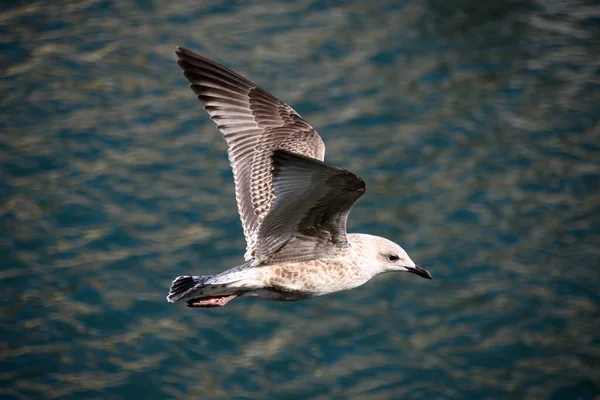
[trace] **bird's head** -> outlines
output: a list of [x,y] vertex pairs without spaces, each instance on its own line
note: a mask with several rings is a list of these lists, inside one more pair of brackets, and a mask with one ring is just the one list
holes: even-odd
[[387,239],[376,236],[364,235],[369,242],[369,263],[376,269],[377,273],[391,272],[395,271],[408,272],[415,274],[427,279],[432,279],[432,275],[425,269],[415,264],[402,247],[395,243]]

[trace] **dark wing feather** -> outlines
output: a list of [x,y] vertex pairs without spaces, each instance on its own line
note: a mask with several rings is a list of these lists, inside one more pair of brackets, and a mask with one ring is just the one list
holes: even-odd
[[270,263],[288,261],[303,261],[328,256],[333,250],[348,247],[346,235],[346,222],[349,211],[358,198],[365,192],[366,188],[364,181],[356,175],[346,170],[338,168],[320,161],[282,150],[275,150],[272,157],[274,169],[273,174],[276,200],[260,228],[256,256],[256,262]]
[[228,143],[228,153],[234,176],[238,209],[242,223],[247,244],[246,260],[251,259],[254,255],[259,227],[267,214],[274,199],[272,180],[271,152],[275,149],[284,149],[323,161],[325,147],[322,140],[315,130],[308,124],[289,106],[238,74],[208,59],[189,50],[179,47],[176,51],[179,66],[183,69],[192,89]]

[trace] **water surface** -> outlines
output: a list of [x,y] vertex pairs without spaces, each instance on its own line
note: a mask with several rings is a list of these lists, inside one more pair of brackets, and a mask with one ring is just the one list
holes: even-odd
[[[600,396],[600,276],[598,272],[600,233],[600,8],[592,2],[568,1],[348,1],[342,5],[326,2],[82,1],[22,1],[0,6],[0,42],[1,278],[0,398],[40,398],[125,399],[137,398],[270,399],[593,399]],[[211,274],[241,263],[245,245],[236,209],[225,143],[194,97],[174,60],[175,45],[187,46],[239,72],[290,104],[319,131],[327,146],[326,160],[355,172],[366,180],[368,190],[350,214],[349,230],[386,236],[402,244],[416,262],[433,272],[433,282],[407,274],[384,275],[356,290],[296,303],[238,300],[223,309],[193,310],[164,301],[171,280],[179,274]]]

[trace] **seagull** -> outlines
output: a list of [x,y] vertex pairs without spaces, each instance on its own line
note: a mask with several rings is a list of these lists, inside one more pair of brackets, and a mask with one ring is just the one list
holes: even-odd
[[169,302],[185,301],[188,307],[200,308],[221,307],[237,298],[248,297],[279,301],[295,301],[352,289],[362,285],[378,274],[395,271],[409,272],[427,279],[433,278],[429,272],[414,263],[403,248],[386,238],[358,233],[346,233],[346,222],[351,207],[366,190],[365,182],[353,173],[324,162],[325,145],[318,133],[291,107],[240,75],[200,55],[181,47],[176,48],[177,61],[195,94],[227,142],[229,159],[233,172],[237,205],[247,245],[243,264],[214,275],[194,276],[179,276],[172,283],[167,298]]

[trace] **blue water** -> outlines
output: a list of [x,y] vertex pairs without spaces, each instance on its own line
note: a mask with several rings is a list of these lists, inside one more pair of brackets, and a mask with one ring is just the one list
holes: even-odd
[[[435,1],[270,2],[178,1],[163,2],[129,1],[12,2],[0,6],[0,228],[1,281],[0,398],[160,399],[165,398],[239,399],[594,399],[600,396],[600,84],[600,7],[593,2],[548,0],[495,2]],[[187,46],[239,72],[290,104],[319,131],[327,146],[326,161],[357,172],[367,183],[367,191],[350,214],[349,230],[386,236],[400,243],[416,262],[433,273],[433,282],[407,274],[386,274],[355,290],[292,304],[239,299],[222,309],[196,310],[164,301],[171,280],[179,274],[211,274],[241,263],[245,245],[236,209],[224,142],[195,99],[174,60],[175,45]]]

